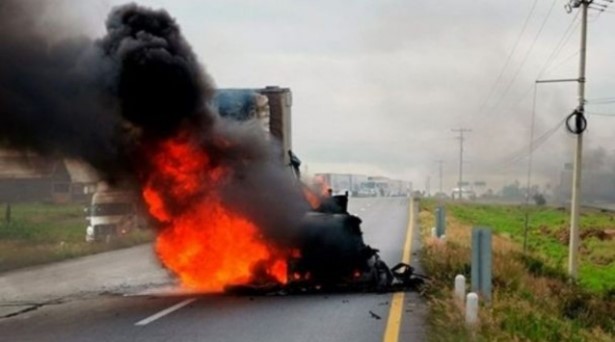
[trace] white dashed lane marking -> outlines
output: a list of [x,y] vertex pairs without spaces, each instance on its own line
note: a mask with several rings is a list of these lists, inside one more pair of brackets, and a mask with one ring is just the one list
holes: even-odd
[[173,312],[178,310],[187,305],[197,300],[197,298],[189,298],[172,306],[160,311],[159,312],[144,319],[136,323],[135,322],[135,326],[144,326],[165,316]]

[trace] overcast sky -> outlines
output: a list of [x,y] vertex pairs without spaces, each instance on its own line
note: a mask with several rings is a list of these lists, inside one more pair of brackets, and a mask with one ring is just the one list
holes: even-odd
[[[459,145],[451,128],[470,128],[465,147],[465,178],[471,181],[484,180],[493,188],[516,179],[524,183],[527,161],[524,152],[528,145],[534,81],[568,28],[575,29],[541,78],[575,78],[578,71],[579,26],[573,22],[576,13],[568,14],[564,9],[565,0],[538,0],[535,10],[502,78],[495,83],[521,31],[534,0],[497,1],[493,0],[472,1],[312,0],[281,1],[267,0],[142,0],[140,4],[156,8],[165,8],[176,18],[206,69],[219,87],[260,87],[271,85],[290,87],[293,92],[293,142],[295,151],[312,172],[349,172],[382,175],[412,180],[417,188],[423,188],[427,177],[431,176],[432,191],[437,187],[437,159],[444,160],[445,190],[452,188],[457,179]],[[610,13],[590,15],[587,98],[615,98],[615,9]],[[77,23],[81,35],[102,36],[105,16],[113,6],[124,2],[112,0],[65,1],[63,6],[51,6],[48,25],[71,32]],[[536,138],[555,126],[577,105],[576,84],[540,85],[537,95]],[[560,128],[535,154],[535,175],[539,182],[559,183],[559,170],[571,158],[573,139]],[[603,147],[610,151],[615,117],[590,116],[586,148]],[[589,105],[588,112],[615,113],[613,105]],[[68,19],[56,20],[54,13],[69,13]],[[536,36],[544,22],[544,28],[536,41]]]

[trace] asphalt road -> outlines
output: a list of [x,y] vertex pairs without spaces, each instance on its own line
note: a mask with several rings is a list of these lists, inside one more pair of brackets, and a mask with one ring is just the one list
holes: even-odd
[[[173,281],[158,265],[147,246],[94,256],[50,266],[0,275],[0,308],[15,310],[8,317],[0,318],[0,340],[7,341],[381,341],[424,341],[424,306],[416,293],[406,293],[401,308],[402,317],[399,325],[387,323],[391,311],[392,294],[353,294],[247,297],[217,295],[169,294],[168,286],[173,285]],[[362,218],[365,242],[380,249],[382,258],[391,266],[401,260],[408,224],[409,202],[405,199],[350,199],[350,211]],[[385,332],[394,327],[393,334]],[[418,241],[412,247],[418,249]]]

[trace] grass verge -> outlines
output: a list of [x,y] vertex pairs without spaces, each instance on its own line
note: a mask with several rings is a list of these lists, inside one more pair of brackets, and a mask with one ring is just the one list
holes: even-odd
[[[447,241],[443,243],[428,236],[434,223],[434,202],[422,201],[420,216],[423,239],[422,260],[424,269],[432,279],[426,291],[430,308],[429,321],[430,329],[430,340],[435,341],[615,341],[615,291],[599,291],[583,286],[569,284],[562,270],[546,260],[541,252],[523,254],[517,239],[503,231],[496,231],[493,237],[493,299],[490,305],[481,304],[480,324],[472,330],[465,327],[462,311],[452,297],[454,275],[463,274],[470,279],[470,237],[472,224],[467,223],[475,219],[467,216],[460,219],[455,216],[463,209],[450,209],[447,219]],[[508,222],[503,218],[501,223]]]
[[136,245],[152,240],[153,236],[149,231],[137,231],[131,232],[120,239],[116,239],[108,243],[85,243],[85,229],[87,224],[81,205],[31,204],[12,204],[10,223],[0,222],[0,272],[73,258]]
[[[581,286],[596,292],[603,292],[615,289],[615,213],[591,209],[583,209],[580,216],[581,237],[579,277]],[[541,207],[531,206],[529,209],[528,250],[553,268],[561,268],[567,263],[569,234],[569,212],[561,208]],[[447,210],[462,223],[470,225],[483,225],[491,227],[495,232],[522,246],[524,232],[524,223],[525,209],[518,205],[492,205],[465,203],[448,203]]]

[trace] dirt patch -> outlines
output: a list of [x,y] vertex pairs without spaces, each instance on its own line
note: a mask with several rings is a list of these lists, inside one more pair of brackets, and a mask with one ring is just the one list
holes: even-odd
[[582,239],[590,238],[594,237],[601,241],[609,240],[614,237],[613,236],[613,235],[606,233],[608,232],[604,229],[595,228],[591,228],[589,229],[585,229],[581,231],[580,235]]
[[591,255],[589,259],[593,263],[597,265],[606,266],[607,266],[615,262],[615,256],[609,255]]
[[[587,228],[582,228],[580,232],[580,239],[585,240],[591,238],[595,238],[601,241],[606,241],[610,240],[615,239],[615,229]],[[543,235],[551,237],[559,242],[564,245],[568,245],[570,235],[568,226],[562,226],[556,229],[551,229],[544,225],[539,227],[539,232]]]
[[568,227],[566,227],[562,226],[558,228],[552,229],[545,225],[541,225],[539,228],[539,231],[542,235],[550,237],[556,240],[562,244],[564,245],[568,244],[569,240],[569,232]]

